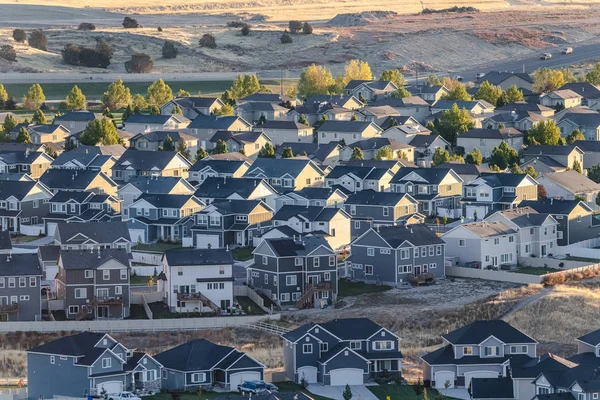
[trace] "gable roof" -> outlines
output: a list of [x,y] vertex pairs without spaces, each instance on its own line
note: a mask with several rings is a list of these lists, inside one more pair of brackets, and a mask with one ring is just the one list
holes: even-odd
[[235,122],[240,121],[244,123],[248,127],[253,126],[242,118],[234,116],[225,116],[199,115],[188,125],[187,129],[205,129],[224,130],[228,130]]
[[[178,153],[169,151],[145,151],[133,149],[128,149],[118,160],[113,167],[113,169],[126,168],[131,167],[137,170],[151,170],[153,167],[162,170],[176,157],[180,156],[183,161],[191,166],[191,163]],[[122,165],[127,162],[131,165]]]
[[600,124],[600,113],[596,112],[579,113],[567,112],[562,117],[559,122],[566,120],[568,120],[574,123],[579,126],[584,127],[588,127],[597,128]]
[[180,141],[195,141],[199,140],[196,137],[176,131],[158,131],[153,131],[141,133],[132,137],[133,140],[137,139],[144,138],[151,142],[158,142],[162,144],[168,135],[172,140],[175,145]]
[[91,153],[99,155],[111,155],[116,157],[120,157],[127,149],[123,145],[119,144],[114,144],[116,145],[112,145],[92,146],[80,145],[74,149],[66,153]]
[[547,174],[539,179],[547,179],[561,186],[572,193],[594,193],[600,191],[600,184],[596,183],[590,179],[574,170],[569,170],[561,172],[556,172],[551,174]]
[[600,329],[586,334],[577,338],[578,341],[589,344],[593,346],[598,346],[600,343]]
[[91,121],[98,118],[103,117],[99,114],[97,114],[90,111],[72,111],[66,113],[62,115],[56,116],[54,119],[54,123],[70,122],[73,121],[82,122]]
[[64,337],[52,341],[32,348],[27,351],[31,352],[69,356],[86,356],[90,350],[94,349],[96,344],[107,334],[103,333],[86,331],[78,334]]
[[531,207],[525,206],[521,206],[516,208],[499,211],[496,211],[496,213],[500,214],[521,228],[536,226],[540,226],[548,219],[549,215],[544,213],[539,213]]
[[44,173],[38,180],[48,187],[54,189],[64,189],[68,190],[73,189],[86,189],[96,178],[100,177],[109,183],[110,186],[115,187],[118,185],[103,172],[97,170],[63,169],[47,169]]
[[572,91],[585,98],[589,98],[594,99],[600,98],[600,88],[587,82],[570,82],[565,84],[558,89],[563,90],[567,89]]
[[215,344],[205,339],[196,339],[191,341],[157,354],[154,358],[163,365],[164,368],[180,371],[206,371],[210,370],[233,351],[237,351],[234,348]]
[[306,168],[312,165],[317,172],[323,175],[322,170],[311,160],[304,158],[277,159],[273,158],[258,158],[252,165],[245,174],[246,177],[251,177],[262,173],[265,177],[281,177],[286,174],[288,174],[292,177],[297,177]]
[[384,239],[388,244],[394,248],[397,248],[405,242],[409,242],[415,246],[442,244],[446,244],[443,240],[425,224],[409,224],[411,225],[399,226],[382,226],[377,229],[371,229]]
[[244,200],[220,199],[214,201],[210,206],[214,207],[221,213],[225,215],[232,214],[249,214],[260,205],[269,210],[270,210],[270,207],[260,200]]
[[263,136],[268,139],[268,136],[264,132],[260,131],[247,131],[235,132],[229,131],[219,130],[211,137],[210,142],[217,142],[218,140],[222,140],[227,141],[231,139],[241,144],[248,143],[253,143]]
[[473,399],[514,399],[513,382],[511,377],[487,378],[477,378],[473,377],[471,381],[471,391]]
[[0,276],[37,276],[43,274],[42,269],[39,264],[37,253],[30,253],[18,254],[19,253],[4,257],[0,257]]
[[192,194],[148,194],[144,193],[133,203],[143,200],[149,203],[158,208],[172,208],[179,209],[183,207],[188,201],[193,200],[197,202],[202,205],[204,204]]
[[[128,268],[131,256],[125,249],[118,248],[120,249],[106,249],[90,251],[91,250],[60,250],[60,260],[62,267],[67,270],[95,269],[102,265],[110,260],[115,260]],[[85,224],[72,224],[75,225],[87,225]]]
[[578,146],[570,145],[561,146],[559,145],[554,146],[552,145],[532,145],[524,150],[524,155],[563,155],[563,156],[571,154],[575,150],[579,150]]
[[263,184],[270,188],[273,192],[278,193],[265,179],[259,178],[231,178],[209,177],[204,180],[197,188],[195,195],[200,198],[227,198],[235,193],[246,199],[255,191],[257,186]]
[[578,200],[556,199],[551,198],[547,198],[542,200],[525,200],[520,203],[519,206],[524,207],[530,207],[540,213],[557,214],[562,214],[567,215],[571,213],[580,203],[583,207],[588,208],[591,213],[592,211],[585,203]]
[[283,334],[282,337],[290,341],[294,342],[303,337],[307,332],[316,327],[320,327],[340,339],[345,341],[350,340],[365,340],[369,338],[380,331],[384,328],[367,318],[345,318],[341,319],[336,319],[323,323],[310,323],[303,325],[296,329]]
[[459,225],[456,229],[461,227],[469,231],[474,234],[480,238],[488,238],[510,234],[516,233],[517,232],[502,222],[498,221],[489,221],[485,220],[483,221],[475,222]]
[[310,221],[329,221],[339,212],[345,213],[342,209],[318,206],[307,206],[283,205],[272,217],[273,220],[284,221],[296,216],[300,216]]
[[525,174],[503,173],[482,173],[478,179],[482,179],[488,186],[492,187],[501,187],[505,186],[514,187],[518,186],[523,180],[528,179],[534,179]]
[[98,222],[81,224],[79,223],[57,223],[56,230],[57,234],[55,238],[59,239],[59,243],[64,244],[69,243],[69,240],[77,236],[88,238],[100,244],[113,243],[121,238],[130,243],[130,235],[126,222],[116,221],[110,222]]
[[439,135],[427,134],[419,134],[414,136],[414,138],[408,143],[412,146],[420,148],[426,148],[430,146],[435,140],[440,139],[446,142],[447,146],[450,146],[450,143],[449,143]]
[[161,176],[150,177],[152,176],[133,176],[124,184],[119,187],[119,191],[129,185],[135,187],[143,193],[152,194],[167,194],[177,185],[182,182],[191,189],[194,190],[194,186],[181,177]]
[[[307,236],[295,241],[293,238],[272,238],[264,239],[264,241],[273,251],[278,257],[283,257],[306,256],[318,248],[322,246],[331,252],[332,255],[335,254],[328,242],[321,236]],[[297,237],[301,237],[299,233]]]
[[21,200],[27,196],[39,183],[32,181],[16,181],[0,180],[0,199],[5,200],[12,196],[18,199],[16,200]]
[[217,265],[219,264],[226,265],[234,264],[230,250],[224,249],[175,249],[167,250],[164,255],[169,266],[184,266]]
[[511,111],[520,112],[518,113],[529,112],[541,113],[544,112],[550,112],[554,113],[554,109],[537,103],[528,102],[522,101],[506,104],[502,106],[495,109],[496,112],[510,113]]
[[454,345],[458,345],[462,344],[469,345],[478,345],[490,337],[493,336],[506,344],[524,344],[537,343],[536,341],[521,332],[503,320],[476,320],[470,324],[466,325],[443,336],[448,342]]
[[366,121],[355,121],[333,120],[327,120],[319,127],[318,131],[323,131],[350,132],[363,132],[372,125],[376,127],[380,130],[382,130],[374,124],[370,122]]
[[173,114],[168,115],[156,114],[131,114],[124,123],[125,127],[129,124],[135,123],[136,124],[145,124],[162,125],[166,124],[169,120],[173,119],[177,123],[185,123],[191,121],[185,117],[181,115]]
[[199,108],[208,108],[213,106],[215,102],[217,103],[221,103],[220,99],[213,97],[188,96],[190,97],[180,97],[172,99],[171,102],[177,104],[183,108],[190,108],[194,109]]
[[482,173],[492,173],[494,172],[487,167],[480,165],[471,164],[458,162],[446,162],[448,163],[441,164],[434,167],[433,168],[451,169],[459,175],[478,175]]
[[255,127],[254,129],[257,130],[271,129],[278,130],[286,129],[291,130],[300,130],[313,129],[313,127],[294,121],[289,121],[277,120],[275,121],[267,121],[262,124]]
[[344,204],[353,205],[364,205],[387,206],[396,206],[402,199],[407,198],[417,205],[417,201],[413,199],[410,195],[402,193],[388,192],[378,192],[370,189],[368,190],[362,190],[350,195],[346,200]]
[[487,81],[493,85],[496,86],[500,84],[510,78],[514,76],[518,77],[524,80],[529,83],[533,84],[533,79],[529,74],[525,73],[504,72],[498,71],[491,71],[486,73],[483,77],[478,79],[482,82]]
[[393,151],[412,148],[415,147],[409,144],[403,143],[394,139],[383,137],[374,137],[360,140],[349,145],[348,147],[353,148],[359,147],[362,150],[373,150],[382,148],[387,146]]
[[412,173],[416,174],[427,182],[431,184],[438,184],[449,174],[454,174],[458,180],[463,181],[459,176],[450,169],[436,168],[418,168],[402,167],[394,176],[391,181],[391,183],[406,182],[410,182],[410,180],[402,179]]
[[243,166],[249,164],[245,161],[241,160],[216,160],[202,159],[195,162],[189,170],[190,171],[199,171],[205,168],[209,168],[213,170],[218,173],[227,173],[232,174],[239,170]]

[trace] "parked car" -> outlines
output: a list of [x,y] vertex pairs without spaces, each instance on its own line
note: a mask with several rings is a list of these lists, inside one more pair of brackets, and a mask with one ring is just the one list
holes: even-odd
[[242,384],[238,385],[238,393],[243,394],[249,393],[258,394],[262,393],[266,391],[271,392],[277,392],[278,388],[274,385],[269,383],[265,383],[264,381],[244,381]]
[[484,72],[480,73],[477,73],[476,76],[477,79],[483,78],[486,74],[487,73],[483,73]]
[[542,60],[548,60],[552,58],[552,54],[550,53],[543,53],[541,57],[539,58]]
[[120,392],[118,393],[109,395],[109,400],[141,400],[141,398],[137,396],[130,392]]
[[563,55],[570,54],[574,51],[573,50],[571,47],[566,47],[568,48],[565,48],[562,52]]
[[463,77],[459,75],[455,75],[454,78],[455,80],[459,81],[463,81],[464,78]]

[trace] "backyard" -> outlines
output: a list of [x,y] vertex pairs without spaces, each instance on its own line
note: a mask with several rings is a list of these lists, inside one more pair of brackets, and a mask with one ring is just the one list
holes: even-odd
[[540,276],[543,275],[550,273],[558,272],[562,271],[562,270],[554,268],[528,267],[523,267],[525,268],[519,268],[512,272],[523,274],[536,275]]
[[339,297],[353,296],[357,296],[363,294],[384,292],[390,290],[391,288],[390,286],[382,285],[375,285],[367,284],[360,282],[353,282],[347,279],[340,279],[338,283],[338,293]]

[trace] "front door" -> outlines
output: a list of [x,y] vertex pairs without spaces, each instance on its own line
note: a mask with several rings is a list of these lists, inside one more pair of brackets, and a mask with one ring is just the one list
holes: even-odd
[[101,306],[97,307],[97,318],[109,318],[109,307],[107,306]]
[[497,266],[498,264],[498,258],[497,256],[493,256],[492,259],[492,265]]
[[547,245],[542,245],[541,248],[541,254],[542,256],[546,256],[547,254]]
[[307,281],[310,285],[317,284],[320,282],[320,276],[318,275],[314,275],[316,276],[309,276],[307,277]]
[[415,265],[414,268],[414,272],[415,276],[417,276],[421,274],[422,268],[421,270],[421,265]]
[[236,232],[236,243],[239,245],[244,245],[242,237],[242,232]]

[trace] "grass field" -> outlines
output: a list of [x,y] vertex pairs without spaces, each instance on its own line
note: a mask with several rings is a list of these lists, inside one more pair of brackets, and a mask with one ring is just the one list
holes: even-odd
[[149,243],[145,244],[143,243],[139,243],[132,247],[136,250],[145,251],[160,252],[164,252],[171,249],[182,249],[182,244],[162,243]]
[[550,273],[556,272],[560,272],[561,270],[560,269],[552,268],[542,268],[530,267],[526,267],[524,268],[520,268],[514,271],[516,273],[526,274],[533,275],[544,275]]
[[245,261],[249,260],[253,258],[252,252],[254,249],[254,247],[239,247],[232,250],[232,256],[234,260],[241,261]]
[[351,296],[355,296],[363,294],[372,293],[378,293],[387,291],[391,289],[391,286],[379,285],[372,285],[359,282],[352,282],[346,279],[340,279],[339,282],[338,293],[340,297]]

